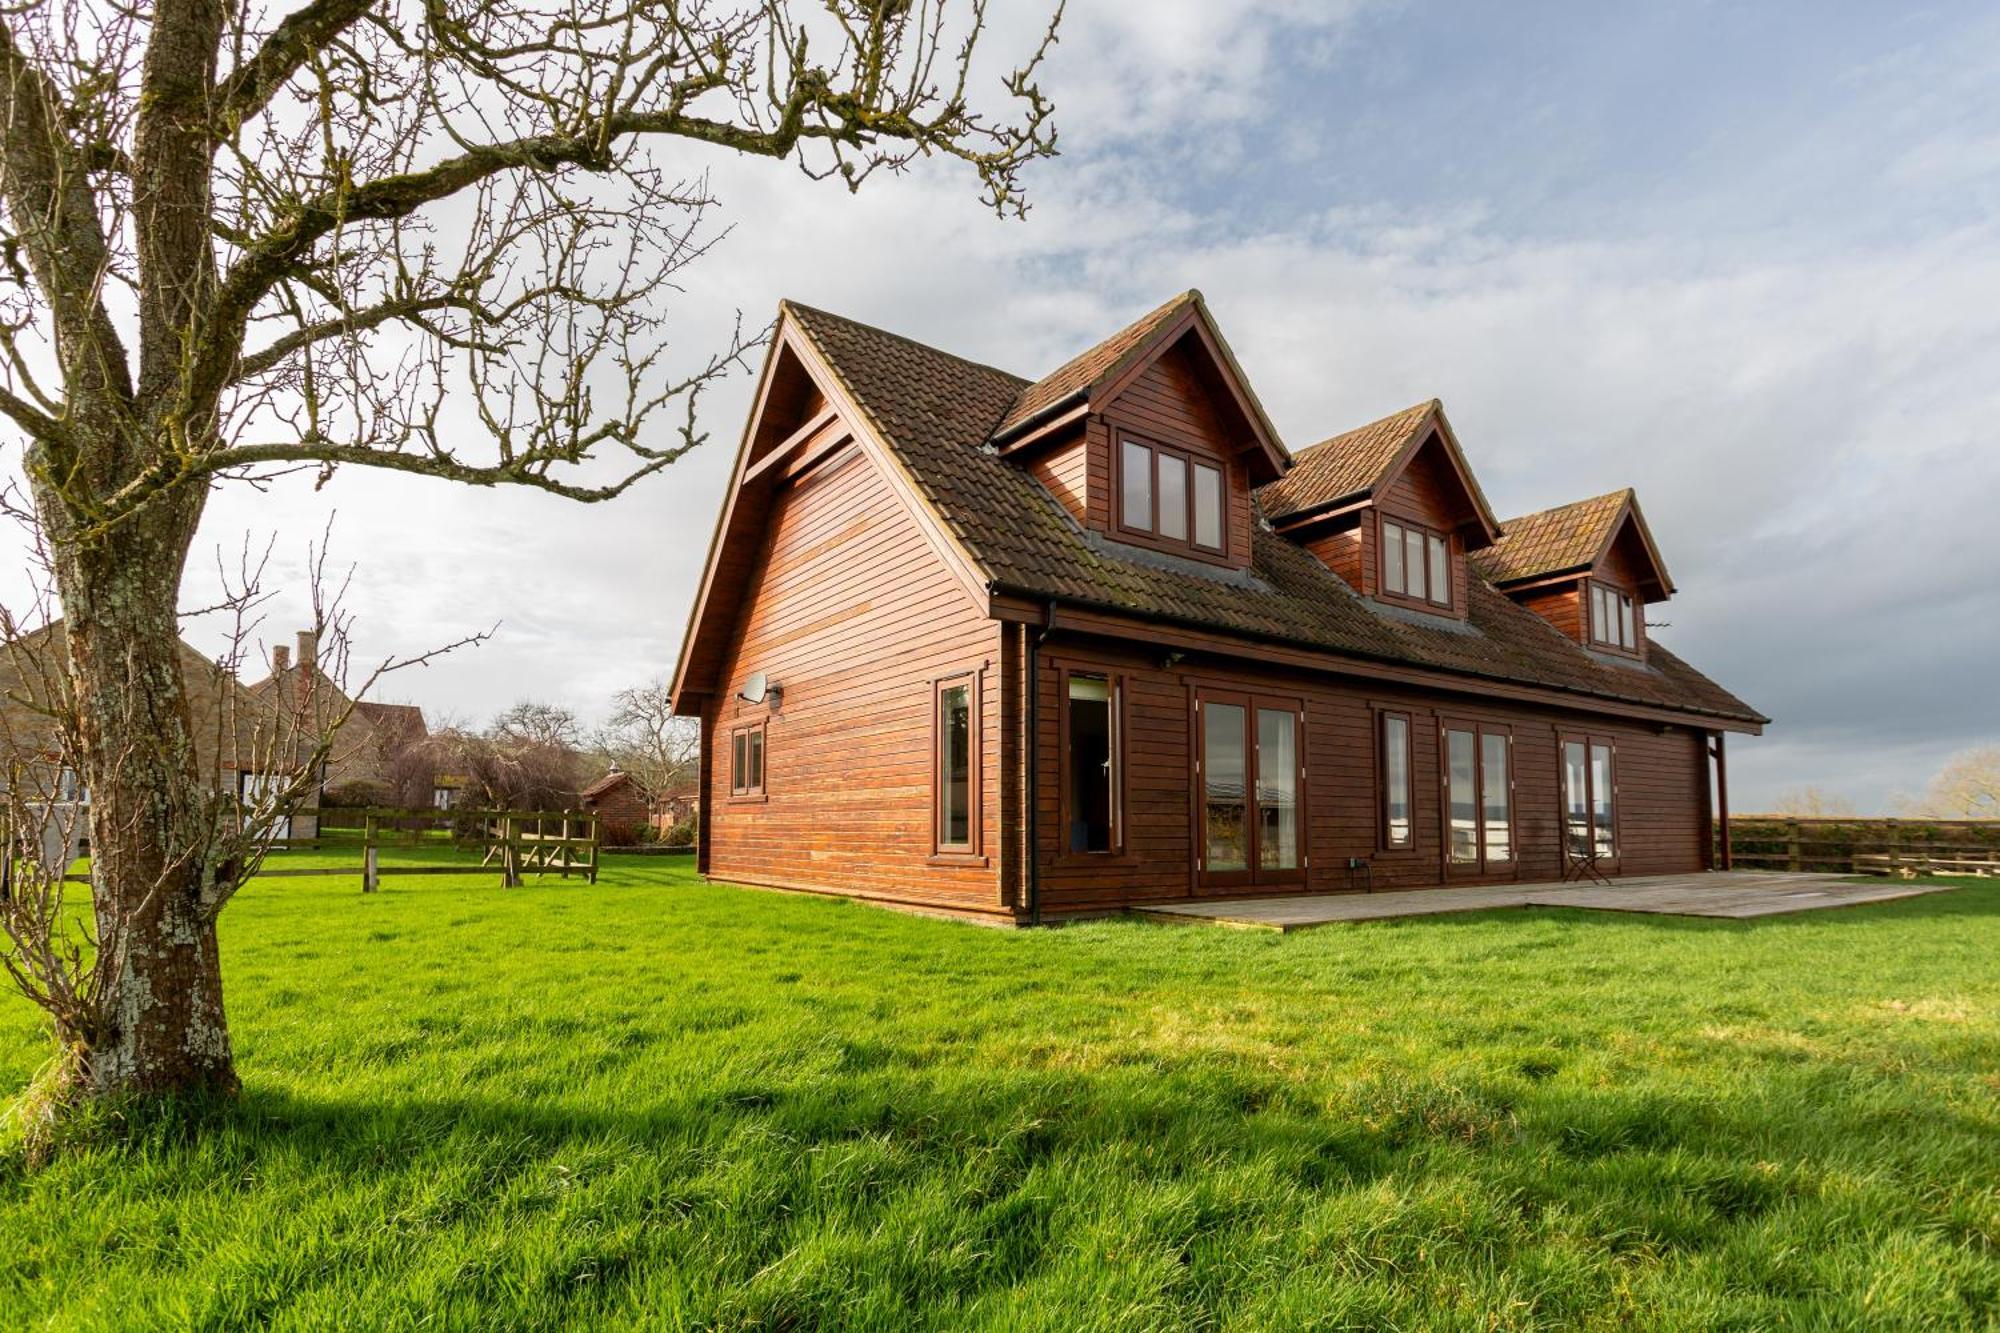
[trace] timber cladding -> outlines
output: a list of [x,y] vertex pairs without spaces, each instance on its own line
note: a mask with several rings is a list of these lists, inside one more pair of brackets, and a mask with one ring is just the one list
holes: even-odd
[[[1000,629],[970,602],[962,587],[928,553],[927,541],[875,464],[851,447],[779,495],[749,586],[758,590],[746,606],[720,678],[734,683],[757,669],[782,688],[777,708],[728,695],[715,700],[704,719],[705,751],[715,757],[704,780],[708,868],[733,880],[786,888],[832,888],[919,905],[998,910],[997,802],[978,801],[979,825],[971,853],[939,855],[933,818],[935,682],[968,673],[978,696],[980,792],[998,789],[999,711],[994,699],[1000,656]],[[733,795],[731,734],[737,727],[763,724],[762,786],[754,795]]]
[[[1317,445],[1295,470],[1197,293],[1188,293],[1036,382],[789,302],[782,311],[673,684],[676,711],[702,719],[700,869],[726,881],[843,894],[1000,921],[1059,919],[1190,897],[1560,880],[1570,871],[1651,876],[1705,868],[1711,818],[1726,816],[1722,734],[1761,730],[1761,714],[1644,635],[1622,658],[1592,648],[1581,607],[1593,579],[1659,602],[1673,591],[1630,491],[1528,516],[1511,547],[1436,400]],[[1381,538],[1397,523],[1403,560],[1391,564]]]

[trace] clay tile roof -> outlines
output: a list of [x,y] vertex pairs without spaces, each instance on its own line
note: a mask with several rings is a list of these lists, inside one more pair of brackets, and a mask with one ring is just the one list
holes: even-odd
[[1112,374],[1158,330],[1200,299],[1197,292],[1191,290],[1181,293],[1022,390],[992,433],[1003,435],[1047,409],[1089,389]]
[[1501,540],[1473,557],[1482,575],[1500,585],[1592,566],[1611,539],[1620,516],[1634,497],[1634,492],[1627,488],[1505,521]]
[[1379,612],[1303,548],[1261,526],[1254,529],[1250,577],[1236,580],[1166,562],[1128,558],[1113,544],[1086,533],[1028,471],[985,447],[998,422],[1010,412],[1026,382],[1015,376],[823,311],[787,302],[786,310],[917,490],[996,591],[1372,660],[1399,663],[1755,723],[1767,719],[1650,639],[1644,668],[1599,661],[1540,617],[1480,580],[1471,580],[1468,623],[1433,627]]
[[631,780],[631,775],[623,771],[613,771],[580,790],[579,797],[583,799],[591,799],[606,793],[622,783]]
[[1361,427],[1330,438],[1296,453],[1293,468],[1283,477],[1259,490],[1258,497],[1266,517],[1274,519],[1370,491],[1410,443],[1412,436],[1441,408],[1438,400],[1430,399]]
[[378,727],[418,736],[427,735],[427,725],[422,709],[416,705],[383,703],[364,700],[355,702],[354,711]]

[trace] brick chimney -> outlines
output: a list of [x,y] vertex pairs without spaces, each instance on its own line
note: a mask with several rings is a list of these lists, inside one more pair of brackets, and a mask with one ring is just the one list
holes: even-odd
[[311,669],[316,667],[318,633],[313,630],[300,630],[296,634],[298,663],[302,669]]
[[271,658],[274,675],[281,676],[287,671],[290,665],[291,649],[289,645],[279,644],[271,647]]

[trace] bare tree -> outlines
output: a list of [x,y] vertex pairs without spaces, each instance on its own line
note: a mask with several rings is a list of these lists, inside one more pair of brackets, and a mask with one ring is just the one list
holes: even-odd
[[1856,810],[1852,802],[1840,794],[1828,791],[1816,785],[1788,790],[1781,795],[1771,811],[1775,814],[1803,818],[1830,818],[1855,816]]
[[574,711],[562,705],[532,700],[520,700],[497,716],[491,728],[491,736],[498,741],[575,749],[580,735],[580,726]]
[[670,687],[663,679],[617,691],[607,724],[594,735],[594,747],[609,760],[633,775],[649,793],[661,797],[693,781],[699,750],[698,720],[673,715]]
[[89,789],[94,912],[124,932],[103,984],[115,998],[104,1025],[76,1035],[75,1096],[234,1089],[214,921],[244,872],[216,838],[176,651],[176,602],[188,551],[213,486],[361,464],[481,485],[529,485],[587,501],[611,497],[699,442],[695,411],[703,389],[740,364],[752,340],[739,334],[706,354],[669,358],[662,323],[678,277],[714,242],[706,182],[654,154],[666,141],[779,159],[853,187],[935,155],[969,165],[996,212],[1020,213],[1020,171],[1055,146],[1049,106],[1032,80],[1054,28],[980,99],[985,0],[828,0],[797,8],[780,0],[301,0],[278,15],[237,0],[48,0],[0,10],[0,411],[27,439],[23,462],[34,514],[48,537],[63,614],[62,671],[77,720],[75,751]]
[[1920,798],[1913,802],[1900,802],[1908,814],[1944,819],[2000,819],[2000,745],[1983,745],[1954,754],[1933,778]]

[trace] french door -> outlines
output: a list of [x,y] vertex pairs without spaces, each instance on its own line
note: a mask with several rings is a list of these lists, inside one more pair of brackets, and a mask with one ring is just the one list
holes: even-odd
[[1198,884],[1215,887],[1299,883],[1305,879],[1303,718],[1296,701],[1229,692],[1200,691],[1196,699],[1195,732],[1196,851]]
[[1515,871],[1514,786],[1510,733],[1508,729],[1446,720],[1441,727],[1441,766],[1444,868],[1448,877],[1500,876]]
[[1563,786],[1564,834],[1568,859],[1591,862],[1602,872],[1614,873],[1619,869],[1620,850],[1617,832],[1617,789],[1615,741],[1606,736],[1566,735],[1561,738]]

